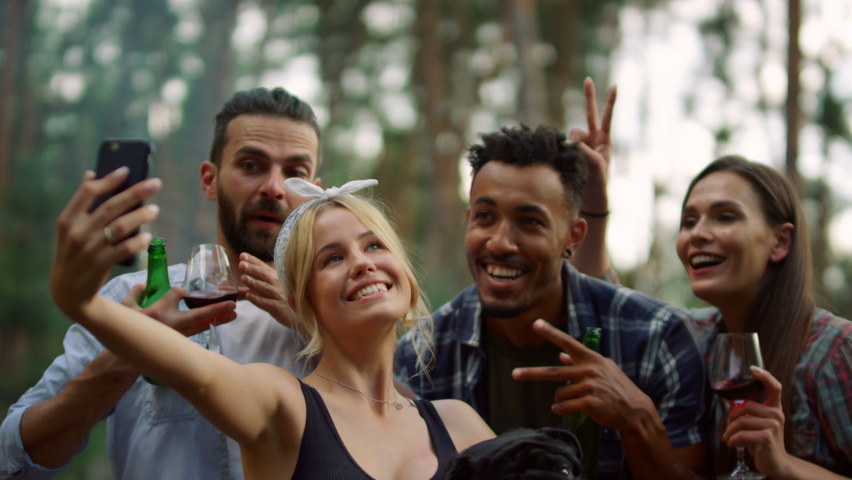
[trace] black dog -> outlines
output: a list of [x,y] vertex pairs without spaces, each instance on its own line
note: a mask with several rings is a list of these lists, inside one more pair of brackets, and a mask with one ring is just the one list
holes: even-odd
[[444,469],[442,480],[533,480],[554,480],[581,479],[581,453],[579,444],[573,434],[566,430],[553,428],[543,428],[538,430],[520,429],[507,432],[494,439],[477,444],[453,456]]

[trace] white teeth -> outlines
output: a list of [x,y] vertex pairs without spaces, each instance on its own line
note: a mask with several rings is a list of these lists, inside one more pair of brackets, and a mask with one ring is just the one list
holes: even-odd
[[725,258],[713,255],[705,255],[697,255],[691,258],[690,263],[693,268],[697,268],[700,266],[708,266],[717,264],[722,262]]
[[376,283],[363,288],[354,294],[350,301],[356,301],[366,296],[377,293],[381,291],[388,291],[387,286],[383,283]]
[[518,269],[508,268],[498,266],[490,265],[486,265],[486,270],[489,275],[505,279],[513,279],[521,275],[522,271]]

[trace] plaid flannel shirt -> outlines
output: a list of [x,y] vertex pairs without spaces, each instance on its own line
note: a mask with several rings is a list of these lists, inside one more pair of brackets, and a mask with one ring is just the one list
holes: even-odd
[[[581,274],[566,261],[562,271],[567,307],[567,332],[575,338],[580,338],[585,327],[598,327],[602,329],[601,354],[612,359],[633,382],[652,399],[674,447],[679,448],[710,440],[710,431],[703,419],[709,392],[706,385],[703,361],[682,311],[644,294]],[[395,362],[397,377],[411,386],[415,393],[431,400],[451,398],[466,401],[487,420],[487,362],[485,349],[481,345],[482,326],[481,305],[475,286],[471,286],[432,315],[435,322],[433,367],[430,371],[432,383],[423,375],[417,375],[415,351],[410,333],[401,338],[397,346]],[[599,479],[631,478],[618,432],[611,429],[603,429],[599,462]],[[533,407],[550,409],[550,404]]]
[[[792,443],[790,450],[792,454],[841,475],[852,476],[852,322],[838,317],[822,309],[817,309],[809,336],[794,372],[793,400],[793,412],[788,420],[792,425]],[[708,365],[711,360],[713,344],[722,324],[721,314],[714,307],[690,311],[691,321],[700,348]],[[723,402],[715,401],[713,406],[715,418],[720,425],[725,414]],[[714,448],[718,443],[718,433],[714,440]]]

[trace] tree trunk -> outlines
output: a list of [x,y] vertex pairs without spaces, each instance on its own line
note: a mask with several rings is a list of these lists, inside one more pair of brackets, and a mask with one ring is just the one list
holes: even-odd
[[799,46],[799,32],[801,20],[800,0],[789,0],[788,9],[788,34],[789,38],[788,51],[788,89],[785,109],[787,125],[787,142],[785,168],[788,175],[796,187],[801,199],[805,196],[804,186],[799,174],[797,166],[799,125],[800,121],[800,112],[798,97],[800,92],[799,77],[801,54]]
[[12,165],[12,125],[16,110],[16,100],[18,96],[15,91],[16,81],[18,48],[20,36],[20,27],[24,22],[25,0],[10,0],[6,6],[7,10],[3,48],[5,55],[3,72],[0,81],[0,130],[0,194],[5,193],[11,183]]
[[534,50],[540,39],[537,15],[537,0],[513,0],[508,6],[507,11],[514,43],[518,53],[518,61],[522,76],[522,82],[519,93],[518,112],[518,119],[534,128],[539,125],[551,123],[548,114],[546,93],[547,89],[543,70],[536,60]]
[[[237,0],[216,0],[202,4],[201,11],[205,31],[198,43],[198,51],[204,66],[204,73],[189,84],[189,95],[185,103],[183,127],[177,132],[178,137],[175,141],[175,152],[182,164],[178,170],[188,178],[199,179],[200,164],[207,159],[212,141],[215,116],[224,102],[233,92],[233,52],[230,42],[236,21]],[[176,214],[173,221],[179,223],[181,233],[176,236],[178,260],[183,261],[183,256],[196,244],[215,240],[216,213],[195,182],[196,187],[178,204],[173,206]]]
[[575,55],[577,39],[576,35],[577,29],[569,26],[578,22],[579,14],[579,2],[556,2],[543,5],[545,13],[541,17],[543,22],[556,23],[553,33],[552,42],[557,52],[555,63],[548,77],[547,90],[550,123],[555,126],[566,125],[567,121],[564,102],[565,92],[572,86],[579,88],[580,84],[577,80],[572,63]]
[[[329,120],[328,124],[329,128],[323,133],[330,133],[334,127],[345,128],[347,121],[347,115],[353,107],[353,102],[345,98],[341,86],[341,76],[344,70],[354,64],[357,53],[367,40],[367,33],[363,22],[351,20],[359,17],[364,8],[369,4],[369,0],[359,0],[355,3],[330,0],[323,0],[317,3],[322,13],[317,28],[317,36],[321,40],[317,53],[320,63],[320,72],[328,103]],[[325,148],[320,172],[333,174],[350,171],[348,158],[341,156],[332,148]],[[328,143],[329,136],[325,136],[325,146],[331,147]]]
[[442,40],[437,33],[442,18],[438,2],[423,1],[418,4],[417,29],[419,48],[415,62],[420,104],[426,123],[424,153],[432,162],[431,180],[428,184],[431,217],[428,224],[425,261],[426,273],[439,299],[456,293],[468,283],[467,276],[452,273],[447,266],[465,265],[464,255],[463,206],[458,194],[459,176],[459,162],[463,148],[464,134],[463,126],[452,123],[451,80],[449,68],[451,56],[445,49]]

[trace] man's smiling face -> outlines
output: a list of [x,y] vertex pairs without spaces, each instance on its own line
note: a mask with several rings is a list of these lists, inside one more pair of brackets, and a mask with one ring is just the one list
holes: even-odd
[[470,196],[471,202],[466,219],[467,227],[465,239],[468,263],[479,293],[485,315],[500,318],[513,318],[531,309],[539,310],[543,305],[562,301],[561,269],[563,262],[563,253],[569,238],[572,215],[567,208],[565,190],[556,171],[549,165],[515,166],[491,160],[479,170],[473,182]]

